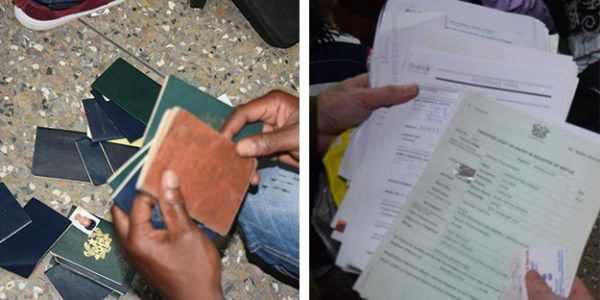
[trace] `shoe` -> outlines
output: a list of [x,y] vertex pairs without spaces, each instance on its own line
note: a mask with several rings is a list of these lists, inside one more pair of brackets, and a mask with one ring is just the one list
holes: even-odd
[[97,11],[101,11],[112,6],[119,4],[126,0],[86,0],[80,3],[70,7],[62,9],[52,9],[33,0],[13,0],[15,15],[19,22],[24,26],[32,30],[39,31],[47,30],[58,26],[73,20],[90,14]]

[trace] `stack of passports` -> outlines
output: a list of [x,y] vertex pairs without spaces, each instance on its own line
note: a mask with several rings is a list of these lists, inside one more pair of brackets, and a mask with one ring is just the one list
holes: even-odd
[[[126,293],[133,277],[134,273],[120,253],[117,237],[114,231],[112,223],[99,218],[100,220],[90,237],[85,233],[74,226],[70,227],[51,249],[51,253],[54,257],[55,266],[58,266],[75,274],[82,277],[81,281],[90,281],[98,285],[99,290],[108,290],[122,295]],[[69,215],[77,208],[72,207]]]
[[[121,255],[115,232],[111,223],[100,218],[92,234],[88,235],[73,225],[70,220],[38,200],[33,198],[22,208],[4,183],[0,183],[0,216],[3,222],[0,228],[0,267],[25,278],[29,277],[46,254],[50,251],[54,257],[50,267],[45,273],[49,280],[64,299],[103,299],[110,294],[118,298],[128,291],[134,273]],[[72,207],[70,214],[77,208]]]
[[75,299],[98,300],[104,299],[111,294],[112,290],[98,284],[92,280],[85,277],[58,264],[55,264],[44,273],[50,282],[63,299]]
[[137,183],[138,189],[156,198],[160,197],[162,175],[168,168],[179,174],[182,194],[188,211],[192,217],[210,229],[222,235],[227,234],[239,209],[249,184],[250,179],[256,168],[256,159],[239,157],[235,149],[235,145],[229,140],[190,113],[177,107],[167,111],[164,115]]
[[[113,190],[112,199],[125,213],[130,213],[135,194],[140,189],[155,196],[159,196],[158,182],[165,165],[175,170],[184,186],[181,192],[191,194],[197,192],[205,197],[211,194],[210,198],[200,200],[196,197],[188,197],[195,200],[186,200],[187,207],[195,207],[191,214],[196,221],[216,232],[223,235],[227,233],[240,205],[248,185],[247,171],[255,169],[256,161],[244,161],[241,167],[236,164],[240,158],[235,155],[233,144],[222,137],[218,132],[235,109],[228,105],[173,76],[168,76],[163,84],[151,115],[143,138],[144,144],[140,151],[122,166],[107,182]],[[175,147],[180,152],[176,160],[159,154],[167,133],[156,139],[157,134],[162,130],[187,125],[190,134],[201,138],[186,138],[182,136],[177,139],[172,139],[170,147]],[[262,122],[247,124],[234,138],[234,142],[244,137],[262,132]],[[191,175],[184,170],[186,165],[207,165],[209,159],[217,163],[210,168],[206,168],[203,173]],[[155,228],[164,228],[164,223],[157,207],[154,208],[152,220]],[[142,175],[146,162],[150,166],[157,158],[164,163],[162,168],[146,169],[146,175]],[[220,221],[213,222],[206,215],[220,215]],[[186,115],[187,117],[177,121],[178,112]],[[213,185],[203,184],[216,181],[220,183]],[[145,182],[149,178],[154,178],[153,183]],[[232,151],[224,155],[223,148]],[[211,145],[226,146],[225,148],[212,147]],[[231,195],[223,192],[230,191]],[[204,187],[200,189],[194,187]]]
[[107,179],[138,151],[144,132],[160,90],[160,85],[155,82],[124,60],[119,58],[92,84],[92,94],[95,98],[83,100],[82,104],[88,124],[88,132],[84,133],[58,129],[38,127],[32,166],[32,172],[35,176],[85,182],[90,182],[95,185],[100,185],[106,183]]

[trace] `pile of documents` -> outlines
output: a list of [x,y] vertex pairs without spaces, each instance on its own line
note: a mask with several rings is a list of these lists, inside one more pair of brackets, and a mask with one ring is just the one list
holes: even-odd
[[[389,299],[401,295],[411,298],[464,298],[483,299],[500,297],[510,286],[510,262],[521,253],[536,248],[552,248],[551,252],[564,254],[563,285],[556,288],[557,293],[569,291],[587,236],[600,207],[595,185],[600,181],[600,149],[597,137],[564,124],[577,84],[577,68],[571,57],[550,52],[550,40],[544,24],[530,17],[510,14],[454,0],[389,0],[380,17],[371,60],[370,81],[374,87],[415,82],[420,86],[419,96],[406,104],[377,110],[362,124],[354,130],[338,174],[347,180],[349,188],[331,225],[334,229],[333,238],[342,242],[336,264],[348,271],[362,274],[355,287],[364,298]],[[524,295],[519,292],[507,298],[518,298]]]
[[126,161],[138,151],[141,144],[141,139],[160,88],[158,84],[131,65],[122,59],[118,59],[91,85],[91,92],[94,98],[83,100],[82,105],[88,125],[87,133],[51,128],[37,127],[36,138],[32,168],[33,175],[41,177],[62,179],[86,182],[90,182],[95,185],[101,185]]

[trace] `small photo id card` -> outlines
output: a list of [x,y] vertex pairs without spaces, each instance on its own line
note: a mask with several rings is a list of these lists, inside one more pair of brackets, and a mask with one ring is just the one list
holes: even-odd
[[100,223],[100,219],[95,216],[84,209],[78,206],[69,217],[69,218],[74,226],[89,236],[98,225]]
[[[565,279],[566,269],[566,257],[564,248],[530,248],[523,251],[520,264],[522,281],[524,286],[524,282],[525,274],[530,270],[534,270],[538,272],[553,292],[562,297],[567,297],[567,290],[568,284]],[[524,289],[524,295],[522,295],[521,299],[527,299],[527,294]]]

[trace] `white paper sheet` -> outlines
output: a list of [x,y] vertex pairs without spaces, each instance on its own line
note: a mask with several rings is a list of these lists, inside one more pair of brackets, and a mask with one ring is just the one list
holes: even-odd
[[472,93],[464,101],[449,125],[423,173],[370,262],[354,286],[365,299],[391,299],[399,296],[409,299],[500,299],[504,288],[510,277],[508,268],[510,259],[524,248],[564,247],[566,255],[566,275],[568,290],[571,285],[588,236],[600,209],[600,195],[597,189],[600,178],[600,137],[565,124],[560,124],[515,111]]
[[481,60],[475,58],[452,55],[415,46],[410,49],[399,76],[414,82],[418,82],[421,87],[421,93],[416,99],[406,105],[401,105],[390,108],[379,135],[370,141],[374,145],[358,171],[362,173],[360,185],[354,177],[345,200],[350,199],[349,203],[354,203],[353,213],[348,219],[344,235],[344,241],[338,255],[337,263],[344,267],[351,265],[359,269],[363,268],[394,218],[398,210],[420,174],[434,149],[452,113],[452,108],[463,91],[474,91],[487,94],[504,103],[520,110],[541,116],[557,116],[562,114],[563,101],[566,90],[572,88],[564,86],[569,76],[558,71],[541,73],[535,68],[525,65],[518,65]]

